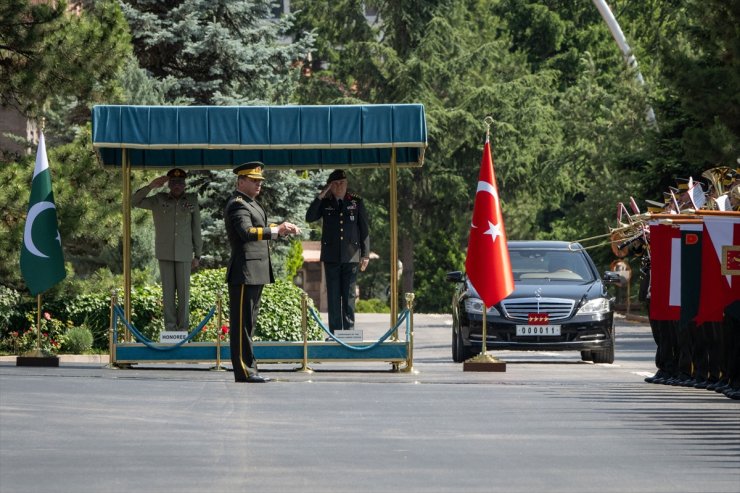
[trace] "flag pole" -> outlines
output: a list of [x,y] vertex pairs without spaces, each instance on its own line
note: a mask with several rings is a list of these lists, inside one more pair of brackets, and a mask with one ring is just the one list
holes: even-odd
[[[502,372],[506,372],[506,363],[492,356],[487,354],[487,314],[488,306],[483,302],[482,321],[481,346],[481,353],[463,362],[463,371],[479,371]],[[490,126],[495,122],[491,116],[486,116],[483,122],[486,127],[486,135],[485,144],[489,144],[490,140]]]
[[[41,292],[37,296],[37,315],[36,319],[37,323],[37,340],[36,349],[33,355],[37,357],[42,357],[41,348],[41,332],[40,328],[41,318]],[[42,135],[45,129],[46,118],[42,116],[39,121],[39,125]]]
[[[38,131],[38,145],[31,184],[31,190],[20,258],[20,265],[21,273],[31,294],[35,293],[37,304],[36,324],[37,328],[37,336],[36,347],[24,355],[19,355],[16,359],[16,366],[59,366],[59,358],[55,356],[46,356],[42,353],[41,336],[41,315],[42,293],[66,277],[63,262],[63,255],[51,185],[51,180],[44,135],[46,119],[42,116],[38,121],[37,127]],[[41,212],[48,209],[54,210],[54,217],[53,231],[59,244],[59,252],[51,252],[48,243],[51,238],[45,237],[45,244],[44,249],[48,255],[41,252],[34,243],[33,235],[34,223]],[[58,262],[39,263],[39,259],[48,259],[59,255]],[[47,236],[49,225],[45,223],[43,228]]]
[[37,294],[37,333],[36,356],[41,357],[41,333],[40,329],[41,317],[41,294]]
[[[488,362],[487,355],[487,310],[488,308],[484,302],[483,306],[482,325],[482,344],[480,356]],[[484,120],[484,123],[486,127],[486,136],[485,143],[490,143],[490,127],[493,122],[493,118],[491,116],[487,116]]]

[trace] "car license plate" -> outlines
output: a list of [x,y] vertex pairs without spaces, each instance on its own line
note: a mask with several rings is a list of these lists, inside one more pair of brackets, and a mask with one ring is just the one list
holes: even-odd
[[516,336],[561,336],[561,329],[560,325],[516,325]]

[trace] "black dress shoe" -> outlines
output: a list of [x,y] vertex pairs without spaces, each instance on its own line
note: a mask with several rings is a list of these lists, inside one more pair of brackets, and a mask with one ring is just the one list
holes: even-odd
[[718,385],[714,387],[714,391],[718,393],[724,393],[725,390],[730,387],[730,383],[727,381],[720,381]]
[[250,383],[266,383],[270,381],[272,379],[265,377],[263,377],[259,375],[253,375],[248,377],[245,381],[245,382]]
[[667,376],[667,373],[662,370],[658,370],[654,375],[644,378],[645,382],[650,383],[659,383],[658,381],[662,379],[666,376]]
[[711,382],[707,379],[703,378],[700,377],[696,379],[696,383],[694,385],[695,388],[705,389],[704,388]]

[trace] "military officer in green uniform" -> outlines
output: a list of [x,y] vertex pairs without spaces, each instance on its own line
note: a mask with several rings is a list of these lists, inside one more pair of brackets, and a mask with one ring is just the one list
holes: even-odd
[[324,267],[327,289],[329,327],[332,334],[337,330],[351,330],[354,326],[355,316],[356,280],[358,271],[364,271],[368,265],[370,252],[368,218],[362,199],[358,195],[347,192],[348,181],[344,170],[334,170],[329,176],[326,185],[310,205],[306,214],[306,221],[311,222],[322,219],[321,258]]
[[249,162],[235,168],[234,172],[237,176],[236,189],[229,198],[225,207],[224,220],[231,251],[226,274],[229,292],[230,350],[235,382],[263,383],[270,380],[259,375],[253,351],[252,337],[259,311],[260,300],[263,286],[274,281],[268,245],[268,240],[274,240],[281,236],[300,234],[300,229],[292,223],[284,222],[279,225],[272,224],[268,225],[266,212],[255,199],[260,192],[264,178],[262,172],[263,166],[261,162]]
[[[183,170],[176,167],[135,192],[132,198],[132,206],[152,210],[155,233],[155,256],[159,262],[160,274],[162,282],[165,331],[189,330],[189,292],[191,271],[198,267],[202,251],[201,220],[197,195],[185,193],[187,173]],[[168,184],[169,192],[162,191],[150,196],[152,190],[163,186]]]

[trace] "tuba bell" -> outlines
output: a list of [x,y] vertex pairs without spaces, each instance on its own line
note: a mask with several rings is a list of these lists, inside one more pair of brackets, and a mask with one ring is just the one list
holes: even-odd
[[711,186],[708,191],[710,200],[707,201],[705,208],[713,210],[720,210],[720,198],[727,193],[726,186],[731,185],[735,177],[736,173],[731,167],[724,166],[711,168],[704,171],[701,176],[707,179]]

